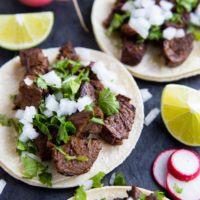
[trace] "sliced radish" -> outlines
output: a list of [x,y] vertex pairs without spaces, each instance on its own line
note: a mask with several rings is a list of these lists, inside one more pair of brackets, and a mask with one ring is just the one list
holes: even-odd
[[199,175],[194,179],[188,182],[179,180],[175,178],[175,177],[168,173],[167,178],[167,183],[166,181],[167,188],[170,194],[177,200],[200,200],[200,175]]
[[200,157],[194,152],[190,150],[185,149],[181,149],[176,151],[170,156],[168,163],[168,171],[176,178],[183,181],[189,181],[195,178],[199,175],[200,171]]
[[162,187],[166,189],[166,176],[168,172],[167,167],[168,160],[171,155],[177,150],[173,149],[170,149],[172,150],[167,150],[160,153],[157,157],[153,164],[152,172],[153,170],[153,175],[157,183]]

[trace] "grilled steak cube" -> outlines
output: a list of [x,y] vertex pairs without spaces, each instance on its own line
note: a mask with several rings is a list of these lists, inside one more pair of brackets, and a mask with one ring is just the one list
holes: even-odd
[[142,192],[134,186],[133,185],[131,190],[127,192],[128,194],[128,196],[133,198],[133,200],[135,200],[139,199],[140,195],[141,197]]
[[94,114],[95,117],[103,119],[104,116],[103,113],[99,107],[94,107],[93,112],[88,112],[84,111],[75,113],[68,118],[68,120],[72,122],[75,125],[76,129],[76,136],[80,138],[86,138],[90,135],[88,134],[96,134],[100,133],[102,129],[102,125],[96,124],[95,125],[92,121],[91,123],[90,121]]
[[133,122],[134,124],[135,112],[135,108],[132,104],[128,103],[130,102],[130,99],[129,98],[122,95],[118,95],[117,98],[120,104],[120,108],[119,113],[116,114],[112,116],[106,117],[104,121],[105,124],[104,125],[101,133],[100,134],[103,139],[107,142],[113,145],[118,145],[122,144],[123,140],[123,139],[127,139],[132,128]]
[[96,89],[94,90],[101,91],[104,89],[104,88],[103,84],[97,79],[92,80],[94,79],[90,80],[90,84]]
[[48,58],[44,56],[44,55],[41,49],[35,48],[34,49],[30,49],[21,51],[20,54],[20,60],[23,67],[25,67],[26,71],[26,74],[37,75],[44,74],[48,72],[49,70],[49,65]]
[[194,35],[190,33],[185,36],[181,38],[175,38],[171,40],[164,40],[163,44],[164,54],[166,58],[167,64],[168,65],[172,67],[174,67],[183,63],[188,57],[192,51],[193,47],[194,37]]
[[146,48],[144,43],[138,43],[136,42],[132,39],[124,38],[122,42],[123,44],[121,56],[121,59],[122,63],[132,66],[134,66],[140,63],[145,53]]
[[[35,83],[34,83],[30,85],[27,85],[23,79],[20,83],[19,89],[19,93],[16,98],[14,102],[15,106],[15,109],[19,108],[23,109],[27,106],[32,106],[39,107],[40,104],[43,98],[43,91],[40,87],[39,89]],[[35,76],[29,76],[31,75],[27,76],[24,78],[28,77],[30,79],[34,80]]]
[[91,97],[94,102],[96,99],[95,90],[91,83],[87,82],[86,82],[82,84],[80,90],[80,96],[82,97],[87,95]]
[[76,53],[73,47],[71,42],[68,42],[64,44],[63,47],[61,47],[59,51],[60,51],[59,55],[58,56],[58,60],[66,59],[75,60],[73,61],[78,61],[79,59],[79,57]]
[[55,162],[56,168],[58,172],[66,176],[71,176],[83,174],[89,171],[93,164],[97,158],[100,151],[102,147],[102,145],[100,141],[96,139],[89,139],[91,140],[76,138],[78,137],[72,137],[70,141],[66,144],[62,146],[62,149],[65,153],[66,154],[70,156],[83,156],[87,158],[89,160],[85,161],[80,161],[76,159],[71,160],[67,160],[64,155],[57,150],[53,149],[52,157]]
[[121,32],[122,32],[124,36],[128,37],[132,37],[132,36],[136,35],[136,34],[135,30],[131,28],[128,24],[128,23],[124,24],[123,24],[121,28]]

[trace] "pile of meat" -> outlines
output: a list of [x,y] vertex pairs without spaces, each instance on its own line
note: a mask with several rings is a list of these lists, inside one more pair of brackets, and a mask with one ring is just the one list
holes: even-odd
[[[89,159],[86,161],[79,161],[75,159],[71,160],[66,160],[63,154],[55,148],[57,132],[59,130],[53,129],[49,130],[53,138],[50,142],[45,134],[40,133],[39,137],[34,140],[39,155],[43,161],[50,160],[54,161],[58,172],[67,176],[79,175],[88,172],[97,158],[99,153],[102,148],[102,144],[101,139],[112,145],[118,145],[122,144],[123,139],[127,139],[130,131],[131,131],[135,116],[135,110],[134,106],[130,104],[130,99],[120,94],[116,96],[120,104],[120,108],[119,113],[112,116],[105,116],[101,109],[95,104],[93,112],[89,111],[84,111],[75,113],[65,119],[72,122],[76,128],[76,133],[72,136],[67,144],[63,144],[61,147],[65,154],[72,156],[84,156]],[[45,74],[51,70],[47,57],[45,57],[41,49],[36,48],[22,51],[20,55],[21,64],[26,70],[25,76],[20,83],[19,92],[15,101],[15,109],[23,109],[27,106],[35,106],[37,109],[45,97],[51,91],[43,90],[34,83],[28,86],[24,81],[27,76],[34,81],[38,75]],[[99,92],[105,88],[94,73],[90,70],[90,81],[82,84],[79,92],[80,96],[88,95],[95,101],[97,100]],[[75,52],[71,44],[72,43],[66,43],[60,50],[57,60],[66,59],[70,59],[75,61],[79,60],[79,56]],[[104,120],[104,125],[95,124],[89,120],[94,116]],[[96,135],[98,139],[91,139],[90,134]],[[85,66],[91,69],[92,63],[88,66]]]
[[[137,42],[138,35],[128,24],[128,18],[119,29],[120,38],[122,39],[122,46],[121,61],[125,64],[132,66],[139,64],[142,60],[142,59],[145,54],[147,48],[148,42],[153,42],[153,45],[157,45],[157,48],[160,48],[162,46],[163,53],[168,66],[173,67],[177,66],[183,63],[188,57],[192,51],[193,47],[194,39],[194,35],[191,33],[187,33],[184,37],[171,39],[172,40],[163,39],[157,42],[155,41],[141,42]],[[102,23],[106,29],[110,26],[115,14],[123,14],[122,6],[128,1],[126,0],[116,0],[113,8],[110,14],[107,19]],[[170,27],[181,28],[187,31],[189,25],[190,19],[189,13],[183,13],[181,22],[171,22],[167,21],[162,27],[162,29]],[[176,1],[171,0],[170,2],[174,4],[175,8]],[[159,4],[160,0],[157,0],[156,3]]]
[[[131,187],[133,188],[129,191],[127,191],[128,197],[122,198],[116,198],[112,200],[130,200],[128,199],[135,200],[139,200],[143,194],[139,189],[134,186]],[[141,199],[147,200],[157,200],[161,199],[159,198],[154,194],[153,193]]]

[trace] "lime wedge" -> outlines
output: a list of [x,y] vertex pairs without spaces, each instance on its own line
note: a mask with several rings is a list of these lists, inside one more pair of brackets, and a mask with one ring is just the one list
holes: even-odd
[[168,130],[172,136],[181,142],[187,145],[196,146],[200,146],[200,92],[191,88],[185,86],[173,84],[168,84],[164,89],[162,94],[161,105],[161,112],[163,120]]
[[40,12],[38,13],[28,13],[24,14],[6,15],[0,15],[0,23],[1,27],[0,32],[0,46],[7,49],[12,50],[17,50],[29,48],[35,46],[39,44],[47,38],[51,31],[53,26],[54,18],[54,14],[51,12]]

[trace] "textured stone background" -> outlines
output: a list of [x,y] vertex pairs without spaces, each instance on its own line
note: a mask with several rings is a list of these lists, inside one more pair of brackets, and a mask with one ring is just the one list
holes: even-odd
[[[90,28],[90,33],[86,33],[80,26],[79,21],[76,15],[71,1],[65,2],[55,2],[48,6],[42,9],[32,9],[22,5],[16,0],[0,0],[0,14],[6,14],[39,11],[53,11],[55,14],[55,23],[52,32],[46,41],[39,46],[43,48],[54,47],[59,46],[68,40],[71,40],[75,46],[81,46],[91,48],[98,49],[97,43],[95,41],[91,28],[90,17],[93,0],[79,0],[80,5],[88,27]],[[148,127],[144,127],[143,131],[136,148],[125,162],[114,171],[121,171],[124,173],[129,185],[135,185],[149,189],[156,190],[161,190],[152,178],[151,169],[152,163],[156,156],[158,154],[162,151],[171,148],[178,148],[185,147],[170,136],[165,128],[160,115],[159,115],[153,123]],[[73,194],[74,189],[68,189],[54,190],[32,187],[14,179],[0,168],[0,179],[5,179],[7,183],[6,187],[0,197],[0,200],[65,200]],[[153,98],[145,103],[145,114],[155,107],[160,107],[160,99],[163,87],[166,85],[164,84],[143,81],[136,79],[137,82],[140,88],[149,88],[151,93],[153,94]],[[177,82],[177,83],[190,86],[200,90],[200,80],[198,75],[197,77],[187,79]],[[0,65],[3,65],[7,61],[19,53],[17,52],[11,52],[6,50],[0,49]],[[112,171],[104,180],[105,184],[108,184]],[[200,153],[200,148],[192,148],[195,150]]]

